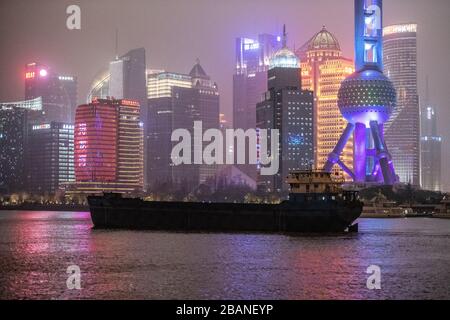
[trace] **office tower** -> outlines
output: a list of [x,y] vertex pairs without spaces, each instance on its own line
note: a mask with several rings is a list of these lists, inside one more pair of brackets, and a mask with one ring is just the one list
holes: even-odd
[[52,71],[49,67],[36,63],[31,63],[26,65],[25,78],[25,99],[30,100],[41,97],[43,105],[43,115],[36,121],[53,122],[51,121],[62,122],[72,122],[77,102],[77,78],[72,76],[62,75]]
[[25,185],[25,157],[27,134],[29,119],[42,111],[42,98],[38,98],[28,101],[0,103],[0,193],[9,193],[13,192],[24,191]]
[[[88,95],[88,103],[94,99],[124,99],[137,101],[140,105],[140,118],[143,123],[144,137],[146,137],[148,127],[146,118],[148,118],[146,75],[146,53],[144,48],[139,48],[131,50],[122,56],[118,57],[109,63],[109,70],[98,74],[95,79]],[[147,169],[147,158],[144,161],[144,173]],[[147,150],[146,139],[144,141],[144,150]]]
[[256,106],[257,129],[279,129],[280,138],[279,163],[279,170],[277,174],[270,176],[258,175],[258,189],[264,192],[283,192],[289,190],[289,186],[285,181],[290,171],[310,169],[313,165],[314,161],[313,132],[313,92],[301,89],[301,76],[300,61],[296,55],[287,48],[285,29],[284,31],[282,48],[271,58],[268,73],[268,90],[265,94],[265,99]]
[[189,74],[185,74],[164,72],[152,73],[148,75],[148,102],[149,108],[148,121],[149,125],[148,146],[148,161],[149,165],[148,180],[153,187],[164,184],[171,185],[184,185],[192,190],[215,176],[217,168],[213,165],[197,164],[174,166],[171,157],[172,148],[177,142],[171,142],[172,132],[177,129],[187,129],[193,138],[194,121],[201,121],[203,131],[213,128],[220,129],[219,118],[219,94],[217,86],[205,72],[198,60]]
[[441,170],[442,142],[442,137],[438,135],[437,124],[437,117],[436,108],[430,104],[428,85],[428,80],[427,83],[427,96],[421,114],[421,185],[423,189],[434,191],[442,191]]
[[[393,163],[384,139],[384,125],[389,119],[396,107],[396,93],[393,84],[382,72],[383,66],[382,41],[382,0],[355,0],[355,52],[356,72],[346,78],[339,89],[338,96],[338,105],[342,114],[348,122],[347,126],[333,151],[330,154],[323,169],[329,173],[337,163],[355,182],[363,184],[370,183],[379,183],[387,185],[392,185],[398,181],[395,173]],[[340,159],[342,152],[354,131],[354,161],[353,170],[349,169]]]
[[420,114],[417,79],[417,24],[402,24],[400,25],[395,25],[384,28],[384,72],[393,83],[397,91],[397,106],[390,121],[386,123],[385,134],[387,144],[391,151],[392,157],[395,163],[397,173],[400,178],[400,182],[411,183],[419,187],[420,179]]
[[53,194],[62,188],[64,184],[75,181],[74,166],[74,125],[67,123],[50,122],[52,123],[33,124],[29,126],[26,153],[25,170],[27,174],[27,191],[36,195]]
[[[297,56],[301,59],[302,81],[302,85],[303,89],[313,91],[315,104],[314,107],[314,119],[315,135],[314,139],[315,153],[315,168],[323,168],[329,155],[338,141],[343,130],[345,129],[347,122],[341,114],[338,107],[338,91],[342,82],[346,77],[354,72],[354,62],[350,59],[343,57],[339,42],[336,37],[327,30],[324,25],[321,31],[316,34],[296,52]],[[351,169],[353,168],[353,139],[349,139],[339,159]],[[339,169],[340,173],[344,173],[342,169]],[[347,179],[351,178],[347,174]]]
[[108,100],[98,99],[89,104],[79,106],[76,113],[75,132],[74,142],[75,146],[75,181],[73,192],[84,194],[106,192],[117,192],[127,194],[139,194],[143,188],[143,131],[139,113],[140,109],[138,101],[128,100]]
[[[267,72],[269,67],[270,57],[281,48],[281,37],[268,34],[260,34],[257,39],[241,38],[236,39],[235,55],[236,67],[233,77],[233,128],[247,130],[256,128],[256,104],[262,100],[262,97],[267,90]],[[236,166],[241,170],[256,180],[256,165],[247,164]],[[246,154],[248,159],[248,149]]]

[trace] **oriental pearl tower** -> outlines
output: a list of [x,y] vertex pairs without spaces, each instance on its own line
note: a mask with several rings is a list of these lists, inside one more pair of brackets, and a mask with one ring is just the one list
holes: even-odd
[[[374,183],[392,185],[398,181],[390,153],[388,151],[384,138],[384,123],[388,121],[396,106],[396,91],[391,81],[383,73],[382,36],[382,0],[355,0],[355,48],[356,72],[345,79],[342,84],[338,94],[338,105],[341,113],[348,122],[347,126],[325,165],[324,170],[330,173],[336,163],[357,183]],[[350,170],[339,158],[347,142],[351,137],[354,132],[354,171]]]

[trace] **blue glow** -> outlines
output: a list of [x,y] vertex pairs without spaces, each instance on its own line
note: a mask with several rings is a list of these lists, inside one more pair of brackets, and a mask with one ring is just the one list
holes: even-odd
[[304,145],[305,141],[304,137],[303,137],[299,134],[290,134],[288,138],[288,144],[291,146],[297,146]]

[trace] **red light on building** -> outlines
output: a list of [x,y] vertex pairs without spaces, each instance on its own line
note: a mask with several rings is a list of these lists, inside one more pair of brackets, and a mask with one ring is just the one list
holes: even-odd
[[117,172],[117,132],[118,110],[114,106],[103,104],[98,104],[94,105],[83,105],[78,107],[76,113],[76,122],[74,135],[75,153],[75,171],[76,181],[84,181],[89,182],[93,181],[100,182],[112,182],[116,180]]
[[132,100],[128,100],[125,99],[121,100],[121,105],[126,106],[134,106],[138,107],[140,106],[139,102]]
[[25,77],[27,79],[34,79],[35,77],[35,72],[26,72]]

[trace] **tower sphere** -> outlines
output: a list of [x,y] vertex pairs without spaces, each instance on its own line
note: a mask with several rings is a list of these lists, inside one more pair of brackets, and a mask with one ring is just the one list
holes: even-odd
[[372,121],[376,121],[380,124],[384,123],[388,121],[396,106],[396,91],[391,81],[380,71],[376,68],[367,67],[362,70],[356,72],[343,81],[338,94],[338,105],[341,113],[346,120],[351,123],[360,123],[368,125]]

